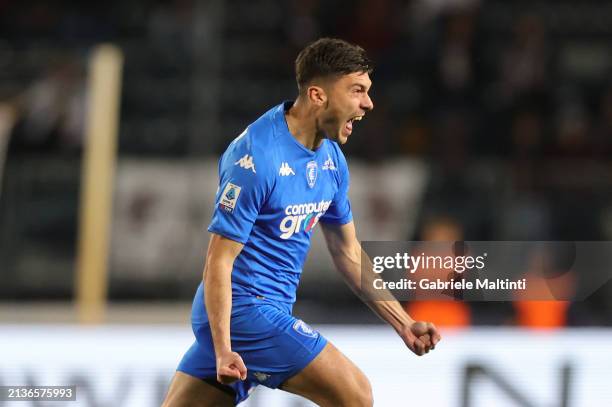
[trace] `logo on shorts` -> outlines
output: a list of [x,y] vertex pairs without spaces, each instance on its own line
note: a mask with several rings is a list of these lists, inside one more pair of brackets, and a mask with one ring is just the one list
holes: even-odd
[[318,169],[318,165],[317,165],[316,161],[311,161],[307,163],[307,170],[306,172],[308,184],[310,188],[313,188],[316,182]]
[[223,191],[219,204],[219,207],[230,213],[234,210],[239,195],[242,188],[232,183],[228,183]]
[[258,381],[260,382],[264,382],[269,379],[271,375],[269,374],[264,373],[260,372],[254,372],[253,374]]
[[318,332],[314,331],[310,326],[303,321],[301,320],[297,320],[293,325],[293,329],[300,334],[309,337],[314,338],[318,337]]

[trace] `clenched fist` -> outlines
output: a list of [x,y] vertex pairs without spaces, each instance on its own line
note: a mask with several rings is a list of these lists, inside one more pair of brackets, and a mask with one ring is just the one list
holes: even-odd
[[441,340],[441,337],[433,323],[420,321],[414,322],[403,330],[399,332],[399,335],[411,351],[415,353],[416,355],[421,356],[427,353],[431,350],[435,349],[436,344]]
[[238,353],[229,351],[222,354],[217,357],[217,380],[223,384],[230,384],[237,380],[245,380],[247,376],[247,369],[242,359]]

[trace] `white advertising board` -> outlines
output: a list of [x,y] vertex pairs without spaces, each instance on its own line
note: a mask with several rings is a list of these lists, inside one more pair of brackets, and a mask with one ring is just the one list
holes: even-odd
[[[318,326],[319,330],[358,365],[371,380],[376,406],[415,406],[419,405],[468,407],[503,406],[591,407],[612,405],[612,329],[571,330],[543,333],[504,329],[473,329],[462,331],[443,331],[443,341],[434,352],[422,357],[413,356],[394,333],[386,327]],[[187,326],[122,326],[84,327],[51,325],[33,326],[0,326],[0,385],[77,385],[77,401],[63,403],[55,402],[0,402],[0,406],[50,406],[141,407],[159,406],[176,365],[192,341],[192,334]],[[297,397],[259,387],[242,407],[307,406],[311,404]]]

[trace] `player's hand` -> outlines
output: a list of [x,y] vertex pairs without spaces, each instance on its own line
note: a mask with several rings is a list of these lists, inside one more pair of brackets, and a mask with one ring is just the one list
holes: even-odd
[[434,324],[429,322],[418,321],[413,323],[398,334],[401,335],[400,336],[411,351],[417,355],[421,356],[427,353],[431,350],[435,349],[436,344],[442,339],[437,329]]
[[217,357],[217,380],[223,384],[230,384],[237,380],[245,380],[247,376],[247,369],[241,357],[238,353],[229,351],[224,353]]

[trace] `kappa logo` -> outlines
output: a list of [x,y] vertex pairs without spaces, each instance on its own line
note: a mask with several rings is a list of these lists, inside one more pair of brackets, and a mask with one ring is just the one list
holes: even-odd
[[284,176],[295,175],[295,174],[293,170],[289,165],[287,162],[283,162],[280,167],[279,171],[279,175],[282,176]]
[[228,212],[232,213],[236,205],[237,200],[239,195],[241,191],[241,187],[231,183],[228,183],[223,191],[219,204],[219,207],[223,209]]
[[245,155],[235,162],[234,165],[238,165],[243,168],[247,170],[252,170],[254,174],[256,172],[255,166],[253,162],[253,157],[248,155],[249,154],[245,154]]
[[337,168],[330,155],[328,153],[328,158],[324,163],[322,167],[322,170],[337,170]]
[[293,329],[300,334],[308,337],[315,338],[318,336],[318,332],[317,332],[311,328],[308,324],[301,320],[297,320],[293,325]]
[[309,161],[307,165],[307,169],[306,173],[308,184],[310,188],[313,188],[316,182],[318,169],[318,165],[317,165],[316,161]]

